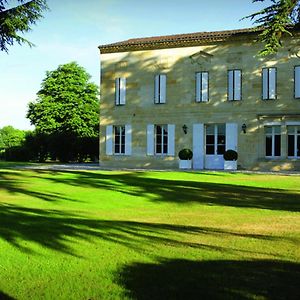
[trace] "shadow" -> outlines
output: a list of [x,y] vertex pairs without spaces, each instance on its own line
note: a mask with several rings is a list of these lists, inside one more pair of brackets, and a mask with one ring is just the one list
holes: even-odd
[[[114,220],[105,220],[88,218],[73,214],[56,210],[51,210],[28,208],[12,205],[0,205],[0,237],[21,251],[34,254],[29,242],[57,251],[76,256],[81,256],[74,251],[78,248],[78,242],[85,240],[96,244],[97,239],[115,244],[124,246],[141,252],[150,256],[155,256],[153,249],[166,246],[173,247],[187,247],[211,251],[217,251],[223,253],[235,253],[258,254],[279,257],[278,253],[269,251],[265,253],[233,245],[226,247],[222,246],[222,240],[229,238],[241,239],[258,240],[267,240],[271,242],[285,241],[291,243],[297,243],[298,241],[292,238],[279,236],[260,234],[254,234],[211,227],[188,226],[160,223],[154,223]],[[206,243],[206,237],[216,237],[216,241],[214,244]]]
[[0,300],[13,300],[16,299],[8,295],[1,291],[0,292]]
[[180,259],[176,260],[164,260],[158,263],[137,263],[123,267],[120,274],[118,273],[118,282],[128,290],[128,297],[136,299],[227,299],[300,299],[300,265],[295,263],[274,261],[270,260],[238,261],[232,260],[196,261]]
[[[117,192],[139,197],[144,197],[150,201],[163,202],[171,202],[180,204],[199,203],[206,205],[214,205],[235,207],[291,211],[300,211],[300,192],[291,190],[263,188],[223,183],[202,182],[200,178],[194,181],[189,180],[165,179],[161,179],[146,177],[144,172],[127,172],[119,174],[108,173],[73,171],[68,171],[76,176],[66,178],[57,178],[57,176],[46,177],[47,179],[56,183],[63,183],[68,185],[99,189],[111,190]],[[180,178],[180,172],[177,177]],[[36,171],[39,173],[44,171]],[[251,175],[248,179],[251,180]]]

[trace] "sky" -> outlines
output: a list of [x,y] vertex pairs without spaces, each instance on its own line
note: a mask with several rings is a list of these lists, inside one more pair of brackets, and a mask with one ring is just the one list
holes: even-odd
[[26,45],[20,46],[16,44],[9,48],[9,53],[0,52],[0,128],[7,125],[11,125],[19,129],[34,129],[26,117],[28,103],[34,100],[47,71],[55,70],[59,65],[75,61],[87,70],[92,77],[92,81],[99,85],[100,77],[100,59],[98,45],[121,41],[131,38],[206,31],[227,30],[251,27],[254,26],[250,20],[239,20],[243,17],[257,11],[267,4],[259,2],[253,3],[249,0],[120,0],[48,0],[48,5],[50,9],[38,23],[32,27],[32,31],[23,36],[34,43],[35,47],[31,48]]

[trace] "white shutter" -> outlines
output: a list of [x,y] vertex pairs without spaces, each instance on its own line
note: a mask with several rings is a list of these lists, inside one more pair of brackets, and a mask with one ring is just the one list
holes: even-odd
[[196,74],[196,102],[201,102],[201,73],[199,72],[197,73]]
[[167,75],[164,74],[160,75],[160,103],[166,103],[166,76]]
[[234,100],[241,100],[241,71],[239,70],[235,70],[234,73]]
[[120,94],[120,103],[121,105],[125,105],[126,101],[126,78],[120,78],[120,86],[119,90]]
[[200,123],[198,124],[193,124],[193,168],[196,169],[203,169],[204,167],[204,124]]
[[269,99],[268,90],[268,69],[266,68],[265,67],[262,71],[262,95],[264,100],[267,99]]
[[108,125],[107,127],[106,125],[106,155],[112,155],[113,153],[113,127],[112,125]]
[[201,93],[201,99],[203,102],[207,102],[208,100],[208,72],[202,72],[202,78],[201,82],[202,80]]
[[274,68],[270,68],[269,71],[269,99],[275,99],[276,97],[276,69]]
[[295,69],[295,79],[294,77],[295,85],[295,98],[300,98],[300,66],[296,66]]
[[234,88],[233,83],[234,85],[234,74],[233,70],[229,70],[231,71],[228,71],[228,100],[234,100],[234,96],[233,92]]
[[159,103],[160,99],[159,100],[160,95],[159,97],[160,93],[160,75],[156,75],[155,78],[154,87],[155,85],[154,92],[154,99],[155,103]]
[[130,124],[126,124],[128,125],[125,125],[125,155],[131,155],[132,150],[131,149],[132,145],[131,147],[132,141],[132,126]]
[[115,81],[115,105],[119,105],[120,103],[120,78],[116,78]]
[[236,123],[226,123],[226,150],[230,150],[229,149],[237,151],[237,144],[238,124]]
[[173,124],[168,124],[168,155],[174,156],[175,154],[175,125]]
[[147,155],[154,155],[154,125],[152,124],[148,124],[147,127]]

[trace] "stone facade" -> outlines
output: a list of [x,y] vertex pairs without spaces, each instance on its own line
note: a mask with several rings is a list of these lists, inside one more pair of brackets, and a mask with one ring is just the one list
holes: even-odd
[[[181,40],[180,45],[172,44],[155,48],[155,43],[141,50],[133,46],[130,50],[120,48],[116,51],[100,46],[101,56],[100,144],[100,165],[104,167],[178,169],[178,152],[185,147],[194,150],[193,169],[212,168],[223,169],[221,155],[215,154],[215,158],[220,161],[215,165],[207,163],[209,159],[213,161],[214,157],[207,154],[207,133],[209,125],[223,124],[226,132],[226,149],[233,148],[238,152],[238,169],[299,170],[300,164],[299,149],[294,151],[295,155],[288,157],[288,134],[289,126],[296,126],[296,139],[300,148],[300,137],[297,133],[298,128],[300,134],[300,99],[295,97],[295,67],[300,65],[300,37],[298,32],[283,41],[284,46],[275,56],[259,57],[258,53],[263,45],[253,42],[254,34],[246,32],[239,36],[230,36],[218,41],[199,41],[198,45],[191,45],[187,42],[186,48]],[[155,124],[172,124],[172,137],[168,137],[168,147],[173,147],[167,154],[155,155]],[[262,68],[276,68],[276,100],[262,100]],[[241,100],[228,101],[228,70],[241,70]],[[209,102],[196,102],[196,72],[207,71],[209,75]],[[126,125],[126,152],[117,156],[114,152],[114,134],[113,127],[117,125]],[[166,74],[166,103],[154,104],[155,90],[155,77],[159,74]],[[116,78],[126,78],[126,105],[115,105],[116,90]],[[280,138],[275,141],[274,135],[266,141],[266,127],[275,127],[280,129]],[[266,156],[266,142],[273,152],[279,141],[280,154]],[[154,151],[149,151],[150,140],[154,138]],[[183,129],[184,124],[187,128],[185,133]],[[220,137],[216,136],[216,144]]]

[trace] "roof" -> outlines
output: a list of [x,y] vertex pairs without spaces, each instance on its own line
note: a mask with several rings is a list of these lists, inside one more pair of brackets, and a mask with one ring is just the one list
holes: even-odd
[[110,53],[131,51],[146,50],[156,49],[171,48],[194,46],[200,45],[205,43],[225,41],[225,40],[238,38],[240,37],[252,35],[252,36],[256,35],[261,30],[257,28],[245,28],[247,29],[227,30],[223,31],[201,32],[192,33],[150,37],[142,38],[136,38],[114,43],[111,44],[101,45],[98,47],[102,53]]

